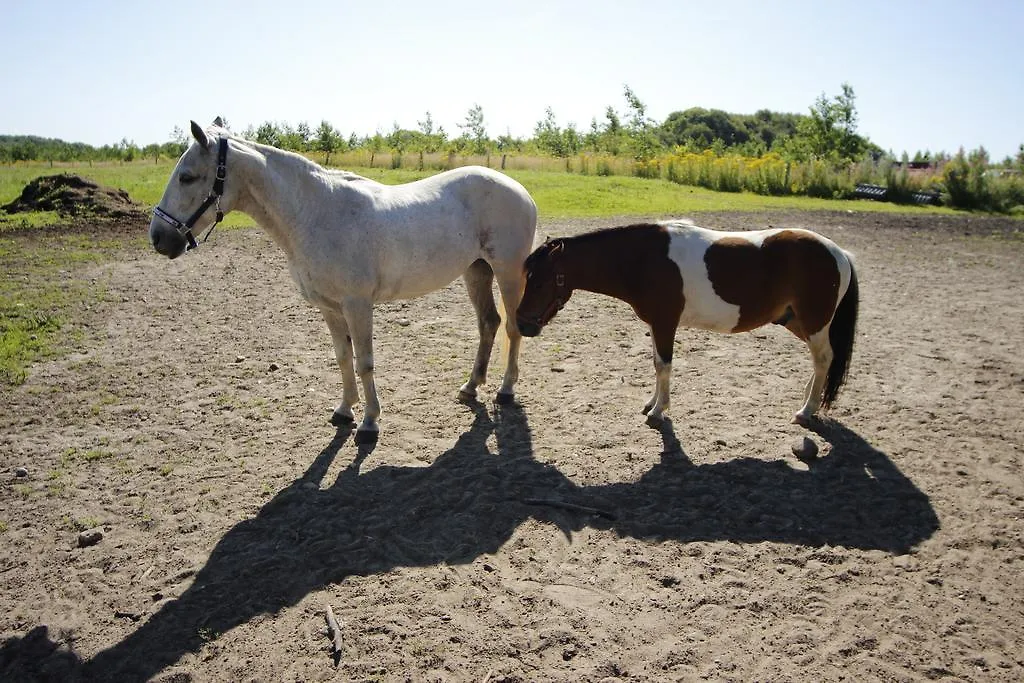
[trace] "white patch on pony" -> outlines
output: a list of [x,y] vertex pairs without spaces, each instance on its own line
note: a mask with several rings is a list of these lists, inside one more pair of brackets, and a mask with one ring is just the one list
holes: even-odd
[[725,237],[746,239],[759,246],[768,235],[775,234],[778,230],[751,232],[722,232],[698,227],[689,222],[682,221],[662,222],[670,237],[668,257],[678,266],[683,281],[684,309],[680,319],[680,326],[730,333],[738,324],[740,317],[740,306],[723,301],[715,292],[709,277],[705,257],[707,250],[714,242]]

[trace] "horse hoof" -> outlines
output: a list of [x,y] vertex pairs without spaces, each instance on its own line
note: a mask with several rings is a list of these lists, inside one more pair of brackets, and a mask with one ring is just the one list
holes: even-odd
[[360,430],[362,429],[356,431],[355,442],[358,445],[375,444],[378,440],[379,432],[375,430]]
[[654,406],[648,405],[643,408],[641,412],[643,415],[647,415],[653,407]]
[[664,415],[654,415],[648,414],[645,421],[646,425],[652,428],[658,429],[664,425],[666,419]]
[[460,390],[457,397],[460,402],[470,404],[477,403],[478,400],[476,392],[471,393],[464,390]]
[[515,395],[512,393],[502,393],[500,392],[496,394],[495,403],[499,405],[513,405],[515,402]]
[[813,415],[809,416],[806,416],[798,412],[793,418],[791,422],[792,423],[806,428],[811,426],[815,418]]
[[333,426],[340,428],[349,427],[354,423],[354,418],[340,413],[334,412],[331,417],[330,422]]

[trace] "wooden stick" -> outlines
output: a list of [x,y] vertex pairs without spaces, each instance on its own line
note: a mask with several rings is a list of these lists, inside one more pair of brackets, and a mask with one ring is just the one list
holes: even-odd
[[544,505],[582,513],[597,515],[611,520],[617,519],[613,513],[595,508],[579,505],[565,501],[553,499],[535,498],[528,498],[523,500],[524,503],[534,505]]
[[332,641],[332,656],[335,667],[339,666],[341,660],[342,650],[342,642],[340,626],[329,603],[327,603],[325,616],[328,629],[328,634]]

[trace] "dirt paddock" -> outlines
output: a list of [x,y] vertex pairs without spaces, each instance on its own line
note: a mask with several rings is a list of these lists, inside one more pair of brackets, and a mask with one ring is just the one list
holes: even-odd
[[[2,388],[0,456],[0,680],[296,681],[755,681],[921,680],[1016,681],[1024,680],[1024,240],[1011,220],[860,213],[696,215],[699,224],[736,229],[774,225],[817,229],[856,254],[861,286],[860,326],[849,381],[829,419],[809,431],[790,424],[812,366],[804,346],[776,326],[737,336],[682,330],[677,334],[671,423],[659,430],[644,425],[640,410],[652,391],[653,369],[645,328],[622,302],[579,292],[539,338],[524,341],[517,407],[493,405],[501,359],[494,359],[483,405],[463,405],[454,398],[472,363],[477,328],[461,281],[422,299],[379,306],[375,323],[377,380],[384,412],[379,443],[365,447],[327,423],[341,389],[325,324],[290,283],[282,253],[258,230],[219,231],[198,251],[171,263],[135,242],[117,259],[73,273],[100,286],[103,301],[77,313],[85,351],[34,366],[24,386]],[[614,222],[574,220],[541,224],[544,235],[572,234]],[[334,655],[323,617],[328,604],[340,623],[341,650]],[[806,434],[821,448],[816,458],[796,459],[790,447]],[[79,548],[79,531],[100,527],[100,541]]]

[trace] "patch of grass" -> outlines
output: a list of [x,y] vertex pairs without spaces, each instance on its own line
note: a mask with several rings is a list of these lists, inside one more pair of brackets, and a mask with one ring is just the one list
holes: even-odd
[[0,533],[4,533],[7,532],[8,528],[8,524],[5,520],[0,520]]
[[83,453],[82,457],[85,462],[89,463],[109,458],[114,455],[112,452],[101,449],[92,449]]
[[80,532],[95,528],[100,525],[100,521],[95,517],[73,518],[70,514],[65,514],[62,518],[62,523],[64,527],[72,531]]
[[27,484],[16,484],[12,487],[14,492],[22,498],[27,499],[33,496],[35,492],[32,486]]
[[512,171],[508,174],[523,184],[537,202],[541,218],[629,216],[677,217],[703,212],[789,210],[812,210],[923,213],[956,213],[949,209],[930,207],[892,205],[874,202],[820,199],[796,196],[774,197],[745,192],[717,192],[703,188],[681,185],[664,180],[624,176],[589,176],[528,171]]
[[158,471],[160,475],[165,477],[169,475],[173,472],[174,468],[172,464],[166,463],[160,467]]
[[54,356],[69,344],[75,342],[79,331],[65,326],[70,312],[83,304],[102,300],[106,293],[104,287],[74,276],[74,269],[103,260],[112,245],[83,235],[54,233],[45,240],[0,238],[0,268],[6,275],[0,279],[0,384],[15,385],[25,382],[28,365],[38,360]]
[[220,634],[212,628],[207,627],[203,627],[198,630],[198,634],[201,639],[205,642],[211,642],[217,640]]

